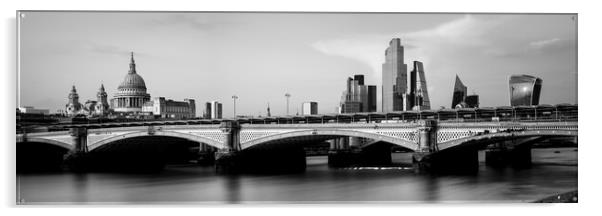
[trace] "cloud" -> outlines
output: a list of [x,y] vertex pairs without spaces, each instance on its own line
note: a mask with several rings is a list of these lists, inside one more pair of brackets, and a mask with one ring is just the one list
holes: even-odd
[[555,53],[556,51],[567,50],[572,46],[570,46],[573,41],[565,39],[555,38],[547,39],[534,41],[530,42],[511,45],[508,45],[504,47],[493,47],[489,49],[484,50],[483,54],[494,57],[502,57],[506,58],[511,57],[523,57],[531,55],[537,55]]
[[458,47],[473,47],[486,46],[490,44],[486,37],[483,37],[490,29],[495,28],[499,20],[483,20],[475,19],[473,16],[467,15],[462,17],[429,29],[413,32],[395,32],[391,34],[372,34],[356,35],[343,38],[319,41],[311,44],[313,48],[325,54],[333,56],[339,56],[355,60],[370,66],[372,74],[379,80],[381,75],[381,66],[384,61],[384,51],[388,45],[387,42],[396,37],[401,38],[402,44],[406,50],[405,55],[406,63],[410,64],[411,59],[426,62],[436,59],[447,59],[449,54],[456,52]]
[[128,54],[132,51],[121,48],[123,47],[111,45],[107,45],[92,43],[88,43],[84,45],[85,49],[94,53],[101,54],[116,55],[120,55],[120,56]]
[[553,38],[551,39],[535,41],[529,43],[529,51],[532,51],[536,53],[545,53],[554,52],[571,49],[573,47],[570,45],[576,45],[574,40],[563,39],[557,38]]
[[214,28],[218,27],[223,27],[223,25],[228,23],[223,22],[219,22],[208,20],[207,18],[203,18],[198,16],[194,16],[189,14],[171,14],[166,17],[153,20],[151,24],[157,27],[169,27],[169,28],[177,26],[181,26],[188,27],[194,30],[204,31],[216,29]]
[[552,39],[536,41],[529,43],[530,46],[536,49],[540,49],[546,47],[552,46],[559,43],[561,40],[558,38],[554,38]]

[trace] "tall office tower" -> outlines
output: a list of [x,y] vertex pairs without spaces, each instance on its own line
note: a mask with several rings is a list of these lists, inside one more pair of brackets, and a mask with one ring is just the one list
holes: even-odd
[[459,78],[457,74],[456,76],[454,88],[452,102],[451,109],[456,108],[456,106],[465,100],[467,93],[467,88],[462,82]]
[[215,101],[214,101],[213,105],[214,104],[213,108],[214,112],[212,114],[212,118],[217,119],[222,119],[222,104]]
[[367,112],[376,112],[377,110],[377,89],[376,85],[369,85],[368,88],[368,108]]
[[530,105],[538,105],[543,81],[540,78],[528,75],[512,75],[509,80],[510,94],[510,100],[511,106]]
[[355,75],[354,78],[348,77],[346,84],[346,89],[343,93],[341,98],[340,111],[342,113],[371,112],[376,112],[376,86],[368,86],[364,85],[364,75]]
[[354,75],[354,76],[353,80],[357,81],[358,85],[364,85],[364,75],[358,74],[360,75]]
[[208,103],[205,103],[205,108],[203,118],[207,119],[211,119],[211,114],[212,108],[211,110],[212,104],[210,102],[206,102]]
[[382,112],[401,111],[405,110],[403,100],[407,90],[407,66],[404,62],[404,48],[400,44],[400,38],[395,38],[390,41],[389,47],[385,50],[385,61],[382,65]]
[[414,68],[410,74],[410,89],[408,94],[406,94],[406,98],[404,102],[406,110],[426,110],[430,109],[430,103],[423,66],[422,62],[414,61],[413,64]]
[[316,102],[304,102],[302,105],[302,115],[314,115],[318,114],[318,103]]
[[217,101],[209,101],[211,102],[207,102],[205,106],[205,114],[204,118],[209,119],[221,119],[222,117],[222,104]]

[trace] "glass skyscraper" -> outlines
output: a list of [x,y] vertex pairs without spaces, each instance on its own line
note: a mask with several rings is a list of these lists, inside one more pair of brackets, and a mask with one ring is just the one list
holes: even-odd
[[356,75],[352,78],[347,78],[346,89],[343,93],[341,98],[340,111],[342,113],[371,112],[376,112],[376,86],[371,85],[369,86],[364,85],[364,75]]
[[410,89],[407,97],[406,102],[408,109],[415,110],[430,110],[430,101],[428,93],[424,71],[423,63],[415,60],[413,63],[413,69],[410,74]]
[[538,105],[541,91],[542,83],[543,82],[540,78],[528,75],[512,75],[509,80],[510,96],[510,102],[511,106],[532,105]]
[[457,105],[464,101],[467,95],[467,88],[462,82],[458,76],[459,75],[456,75],[454,89],[453,94],[451,107],[452,109],[456,108]]
[[400,38],[393,38],[390,42],[388,47],[385,52],[385,61],[382,66],[382,112],[403,111],[404,109],[403,97],[407,90],[407,66],[404,62],[404,48],[400,44]]

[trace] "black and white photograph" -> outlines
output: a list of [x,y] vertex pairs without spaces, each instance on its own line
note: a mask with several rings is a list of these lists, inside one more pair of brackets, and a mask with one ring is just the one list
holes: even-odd
[[16,125],[17,204],[106,203],[150,203],[205,202],[213,203],[446,202],[577,202],[578,105],[577,96],[577,14],[335,13],[234,12],[18,11],[19,91]]
[[232,11],[24,10],[16,10],[16,88],[15,163],[16,206],[83,205],[150,205],[263,204],[276,205],[303,204],[319,205],[356,204],[438,204],[461,203],[475,204],[578,203],[578,129],[578,25],[580,14],[573,12],[544,13],[428,12]]

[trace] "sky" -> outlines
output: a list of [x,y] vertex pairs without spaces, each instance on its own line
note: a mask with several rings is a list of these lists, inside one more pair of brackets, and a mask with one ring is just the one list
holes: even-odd
[[202,103],[216,99],[223,104],[224,118],[233,116],[233,95],[237,95],[236,107],[237,115],[265,115],[269,103],[272,115],[286,115],[286,93],[290,94],[290,114],[301,113],[301,104],[305,101],[318,101],[319,113],[335,113],[346,84],[346,77],[364,73],[366,85],[378,85],[378,110],[380,110],[381,78],[385,50],[391,38],[400,38],[405,50],[405,62],[411,71],[412,60],[423,62],[432,109],[451,106],[454,77],[458,75],[468,89],[469,94],[479,94],[481,107],[509,106],[508,78],[514,74],[528,74],[544,79],[540,104],[577,103],[577,17],[573,14],[430,14],[372,13],[207,13],[115,12],[24,12],[19,22],[20,45],[19,106],[31,106],[48,109],[52,112],[65,108],[72,85],[76,86],[81,101],[94,100],[102,83],[111,99],[117,88],[129,70],[129,52],[134,52],[138,74],[143,77],[151,97],[163,97],[180,101],[186,98],[194,98],[197,104],[197,115],[203,114]]

